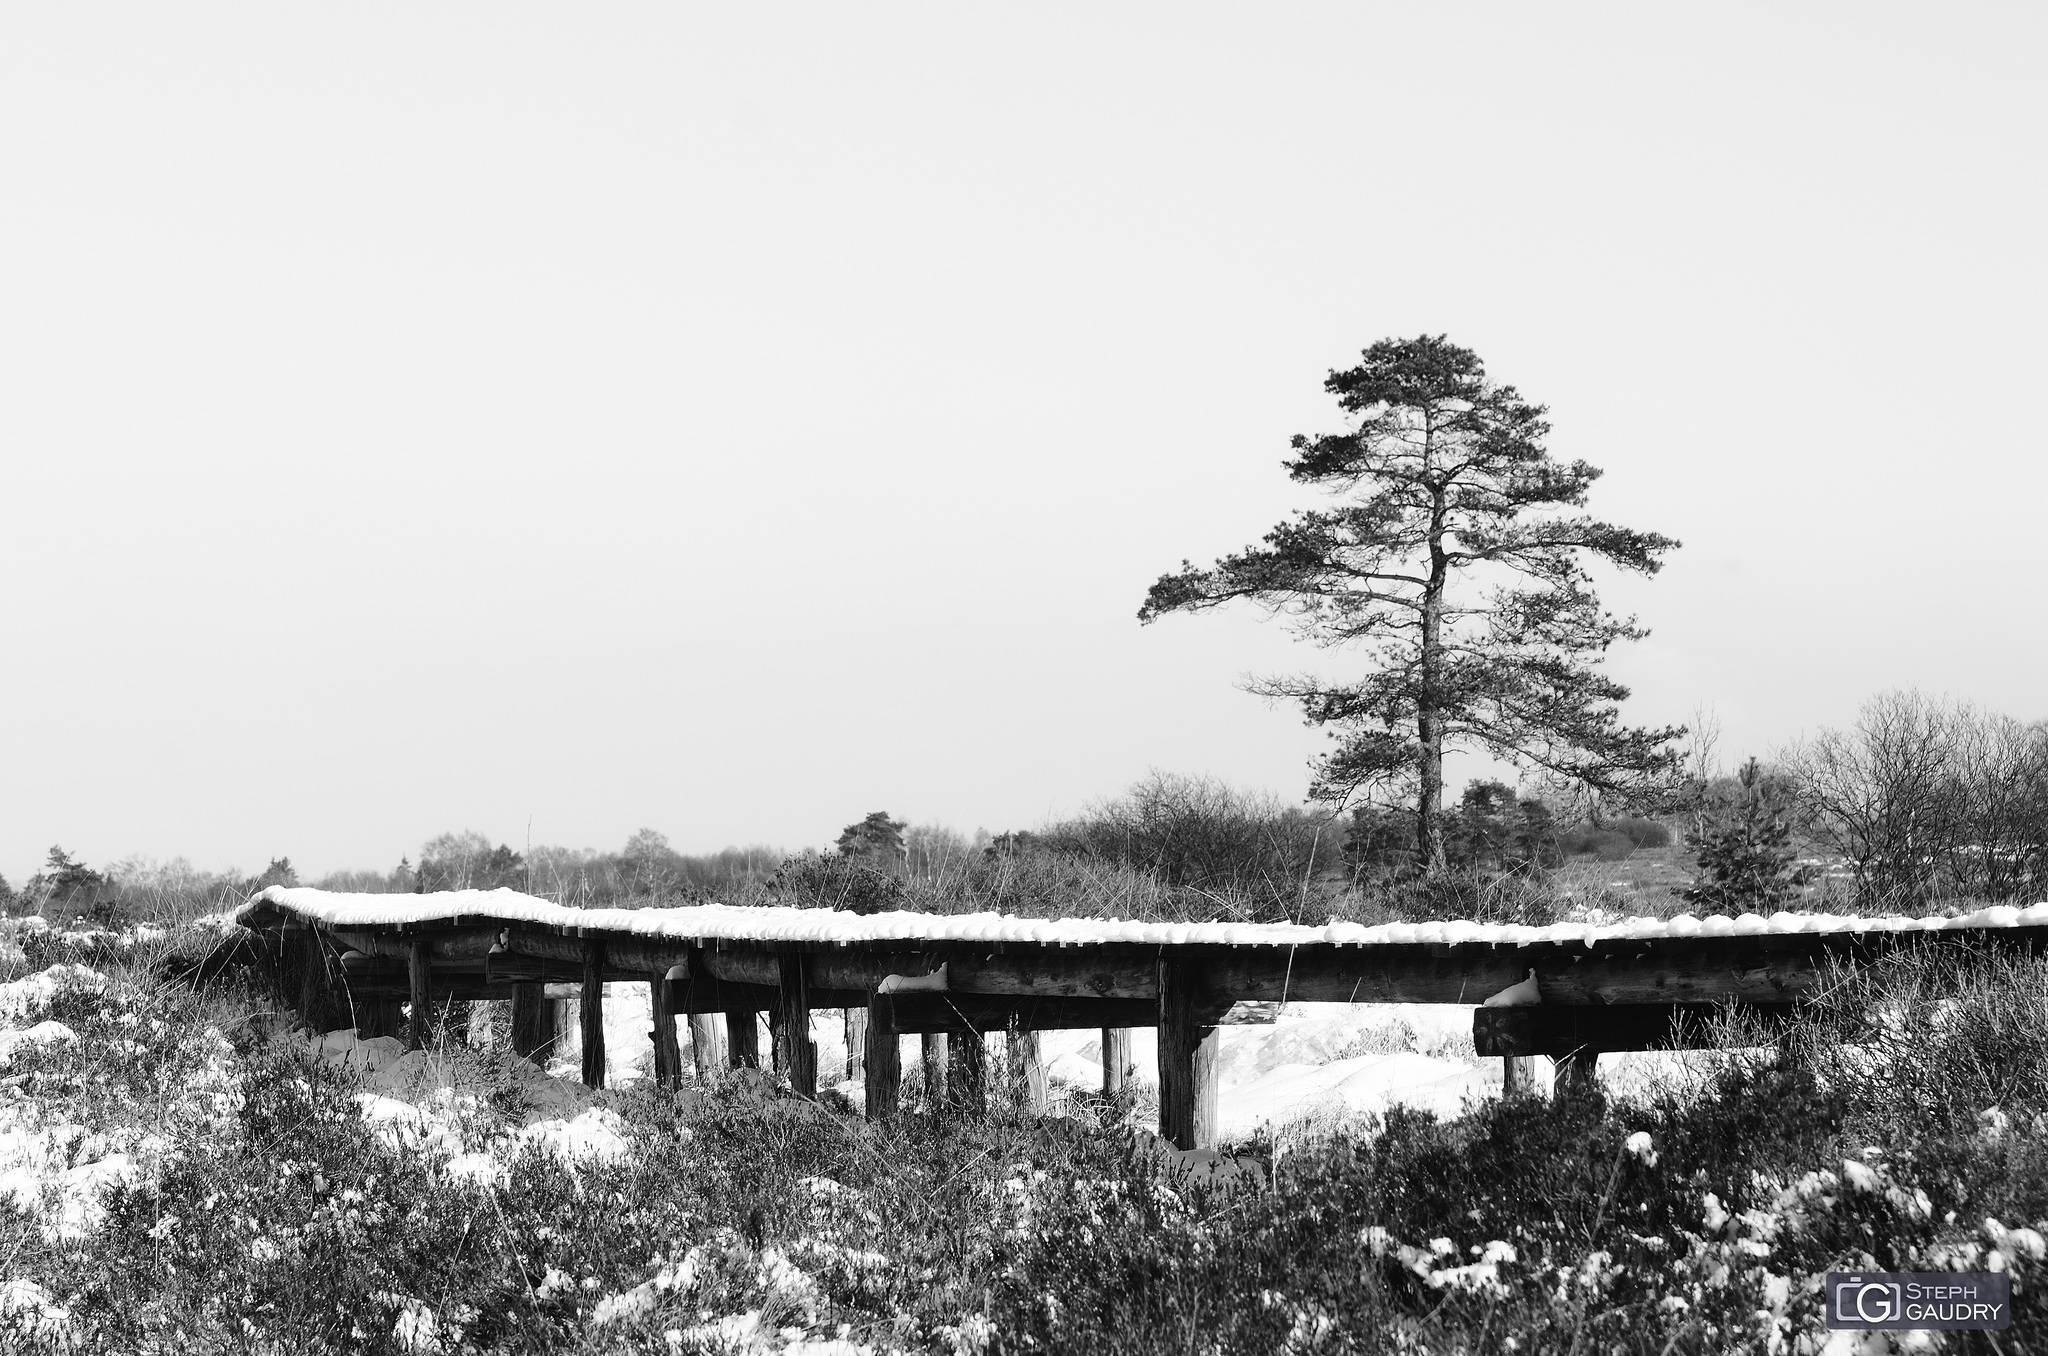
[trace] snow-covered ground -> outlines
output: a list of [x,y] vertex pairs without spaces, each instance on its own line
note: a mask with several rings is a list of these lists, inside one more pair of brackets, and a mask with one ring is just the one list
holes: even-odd
[[[52,965],[0,984],[0,1203],[51,1244],[66,1247],[102,1230],[102,1198],[114,1183],[152,1181],[182,1150],[234,1132],[244,1092],[240,1059],[218,1028],[173,1030],[157,1016],[162,1002],[119,966]],[[1405,1104],[1449,1115],[1500,1090],[1500,1062],[1474,1056],[1466,1005],[1288,1004],[1269,1023],[1226,1025],[1219,1035],[1220,1124],[1226,1141],[1266,1128],[1329,1127]],[[571,1162],[630,1154],[633,1135],[606,1095],[583,1088],[573,1030],[548,1071],[455,1049],[408,1051],[394,1038],[362,1040],[350,1032],[284,1034],[281,1017],[233,1017],[270,1023],[302,1058],[352,1070],[360,1115],[387,1144],[427,1154],[447,1172],[504,1188],[517,1153],[536,1146]],[[775,1328],[769,1320],[818,1310],[819,1276],[831,1267],[886,1266],[880,1254],[853,1252],[816,1228],[795,1240],[752,1246],[764,1305],[737,1313],[701,1310],[697,1326],[674,1329],[671,1342],[720,1342],[744,1350],[868,1352],[845,1334],[816,1340],[809,1321]],[[1690,1258],[1700,1276],[1768,1266],[1770,1241],[1813,1212],[1857,1193],[1927,1211],[1873,1146],[1860,1158],[1813,1171],[1765,1207],[1735,1216],[1708,1193]],[[700,1269],[717,1265],[710,1243],[651,1258],[644,1272],[604,1286],[551,1270],[530,1284],[536,1297],[573,1284],[591,1293],[591,1326],[629,1324],[691,1290]],[[1446,1237],[1405,1241],[1371,1228],[1358,1240],[1368,1251],[1401,1259],[1430,1289],[1500,1295],[1507,1270],[1521,1265],[1514,1245],[1492,1237],[1460,1253]],[[162,1085],[162,1105],[106,1115],[88,1099],[110,1044],[153,1063],[176,1042],[184,1065]],[[0,1349],[16,1334],[66,1339],[79,1298],[43,1272],[40,1281],[0,1277]],[[648,985],[608,985],[606,1019],[609,1082],[623,1086],[650,1076]],[[2012,1228],[1985,1217],[1980,1238],[1929,1256],[1939,1269],[2034,1263],[2048,1256],[2048,1221]],[[1101,1086],[1099,1032],[1044,1033],[1055,1111]],[[1612,1090],[1635,1090],[1725,1054],[1606,1056],[1601,1071]],[[860,1088],[847,1079],[842,1013],[814,1015],[820,1077],[857,1102]],[[437,1315],[423,1300],[408,1299],[394,1337],[412,1350],[434,1347]],[[806,1117],[827,1114],[771,1092],[772,1078],[756,1071],[723,1075]],[[1773,1274],[1761,1320],[1783,1329],[1793,1278]],[[1131,1043],[1136,1082],[1155,1081],[1154,1033],[1139,1030]],[[818,1198],[859,1200],[852,1188],[829,1178],[803,1179]],[[1653,1167],[1659,1147],[1643,1132],[1628,1136],[1627,1151]],[[1189,1171],[1242,1169],[1212,1154],[1180,1156]],[[261,1233],[248,1246],[252,1257],[274,1257],[278,1243]],[[904,1071],[915,1078],[918,1038],[905,1037]],[[1980,1116],[1990,1136],[2006,1133],[1996,1107]],[[990,1049],[992,1069],[1004,1066],[999,1036]],[[487,1042],[492,1027],[480,1019],[471,1037]],[[26,961],[0,956],[17,973]]]

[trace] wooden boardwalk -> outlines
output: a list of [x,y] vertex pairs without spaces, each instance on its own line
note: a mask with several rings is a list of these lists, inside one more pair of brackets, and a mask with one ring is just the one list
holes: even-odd
[[[1259,940],[1215,942],[1216,928],[1150,929],[1190,941],[1055,940],[935,935],[907,923],[897,937],[868,919],[854,936],[733,935],[663,935],[647,930],[646,916],[533,904],[401,919],[330,907],[316,890],[267,891],[237,918],[266,940],[280,987],[311,1024],[399,1035],[400,1003],[411,1005],[410,1038],[422,1041],[437,1000],[506,1000],[515,1050],[530,1056],[553,1043],[545,985],[579,986],[585,1082],[602,1083],[604,983],[636,980],[649,986],[657,1079],[674,1083],[682,1073],[675,1017],[689,1018],[700,1062],[722,1044],[731,1065],[759,1065],[757,1017],[769,1016],[776,1062],[799,1095],[817,1094],[811,1015],[822,1008],[848,1011],[849,1058],[863,1064],[867,1116],[887,1120],[899,1110],[901,1034],[925,1035],[927,1086],[972,1104],[986,1089],[985,1035],[1010,1032],[1014,1075],[1043,1098],[1036,1031],[1100,1028],[1110,1091],[1126,1071],[1131,1027],[1157,1027],[1161,1135],[1183,1149],[1215,1143],[1217,1027],[1243,1002],[1449,1003],[1474,1005],[1478,1052],[1507,1058],[1511,1088],[1533,1054],[1558,1057],[1563,1085],[1582,1084],[1602,1051],[1696,1045],[1713,1039],[1707,1016],[1733,1005],[1768,1025],[1782,1023],[1839,962],[1862,963],[1903,947],[1996,941],[2038,948],[2048,937],[2048,905],[1995,911],[1966,920],[1825,920],[1825,930],[1755,927],[1718,934],[1531,936],[1532,929],[1449,928],[1446,940],[1323,941],[1320,929],[1254,929]],[[1479,1006],[1533,975],[1538,1002],[1525,1006]],[[430,906],[433,895],[392,898]]]

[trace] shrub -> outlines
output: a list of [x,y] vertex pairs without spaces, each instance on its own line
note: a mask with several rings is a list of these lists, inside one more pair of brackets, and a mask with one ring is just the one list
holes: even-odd
[[1618,820],[1612,826],[1613,830],[1626,836],[1636,849],[1666,847],[1672,842],[1672,833],[1668,826],[1656,820],[1637,816]]
[[1393,884],[1373,893],[1395,917],[1407,921],[1421,921],[1466,919],[1486,923],[1513,923],[1541,926],[1556,922],[1563,914],[1557,893],[1543,879],[1511,874],[1484,874],[1471,872],[1417,878]]
[[1569,856],[1590,855],[1607,862],[1624,860],[1633,854],[1637,846],[1629,836],[1614,829],[1581,826],[1564,832],[1559,839],[1560,849]]
[[902,907],[906,885],[899,875],[887,873],[848,857],[823,855],[808,851],[788,858],[765,885],[775,903],[802,907],[838,909],[863,915]]
[[1341,874],[1343,833],[1332,822],[1268,795],[1238,790],[1216,778],[1187,776],[1154,771],[1120,797],[1098,804],[1082,817],[1046,828],[1039,837],[1049,847],[1150,872],[1166,885],[1263,901],[1264,912],[1287,917],[1308,881]]

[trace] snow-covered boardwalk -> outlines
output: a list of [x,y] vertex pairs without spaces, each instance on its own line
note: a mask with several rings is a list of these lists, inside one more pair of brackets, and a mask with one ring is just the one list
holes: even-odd
[[2048,904],[1995,908],[1956,918],[1867,918],[1797,913],[1533,926],[1438,922],[1376,926],[1150,922],[705,905],[647,910],[576,909],[507,890],[389,896],[270,887],[241,910],[238,921],[268,940],[280,983],[307,1014],[374,1035],[396,1033],[399,1002],[410,1001],[416,1037],[438,999],[503,999],[512,1003],[514,1046],[530,1053],[550,1042],[545,984],[580,984],[586,1080],[601,1081],[603,984],[636,979],[651,985],[657,1075],[680,1076],[674,1015],[692,1019],[700,1060],[716,1015],[724,1014],[730,1061],[759,1063],[755,1014],[770,1014],[777,1062],[800,1093],[815,1091],[815,1055],[805,1038],[813,1010],[839,1008],[864,1018],[866,1111],[877,1119],[895,1114],[900,1089],[899,1034],[953,1036],[957,1079],[974,1089],[982,1083],[982,1033],[1017,1031],[1028,1083],[1036,1030],[1102,1028],[1107,1078],[1120,1077],[1119,1035],[1136,1026],[1157,1026],[1162,1134],[1186,1149],[1214,1142],[1216,1028],[1239,1002],[1471,1003],[1480,1054],[1564,1056],[1575,1077],[1586,1076],[1597,1053],[1705,1040],[1698,1017],[1730,1002],[1775,1021],[1816,987],[1829,964],[1934,941],[2048,941]]

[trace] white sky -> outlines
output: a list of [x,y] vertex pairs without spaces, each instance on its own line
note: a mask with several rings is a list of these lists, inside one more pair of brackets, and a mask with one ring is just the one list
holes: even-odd
[[1660,577],[1606,591],[1656,633],[1613,658],[1638,724],[1718,709],[1730,760],[1852,717],[1875,691],[1913,684],[2028,718],[2048,717],[2040,380],[2048,361],[2045,16],[2040,6],[710,6],[65,5],[0,10],[0,873],[19,885],[54,842],[97,864],[132,852],[252,871],[286,853],[305,871],[388,866],[439,831],[610,848],[647,824],[690,851],[743,842],[822,844],[869,810],[990,831],[1036,825],[1165,767],[1299,796],[1321,735],[1232,686],[1239,674],[1329,662],[1249,612],[1134,622],[1147,585],[1186,556],[1206,563],[1310,502],[1279,470],[1289,435],[1341,426],[1320,381],[1376,338],[1444,331],[1553,412],[1552,452],[1605,467],[1593,511],[1686,542]]

